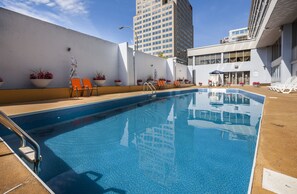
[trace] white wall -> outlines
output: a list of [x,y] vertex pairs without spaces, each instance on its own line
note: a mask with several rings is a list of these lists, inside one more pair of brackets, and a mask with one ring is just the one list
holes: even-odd
[[153,79],[154,77],[154,72],[156,69],[157,73],[157,79],[162,78],[163,78],[167,79],[167,60],[159,57],[154,56],[141,52],[136,52],[136,65],[137,79],[141,79],[144,81],[146,81],[150,75]]
[[172,58],[168,58],[170,59],[167,59],[167,66],[166,70],[167,74],[167,78],[165,79],[171,80],[173,82],[175,79],[176,81],[175,74],[176,76],[175,71],[176,71],[175,64],[176,59]]
[[[68,87],[68,82],[70,71],[70,57],[73,56],[78,60],[78,75],[81,77],[88,77],[92,78],[97,71],[104,73],[107,77],[107,84],[113,84],[113,80],[118,78],[118,45],[114,43],[80,33],[54,25],[35,19],[10,11],[0,8],[0,44],[0,76],[4,79],[5,83],[2,88],[6,89],[27,88],[34,88],[30,82],[29,77],[31,70],[42,69],[50,71],[54,74],[54,79],[49,87]],[[71,52],[66,51],[69,46],[71,48]]]
[[[95,76],[96,72],[105,73],[107,80],[105,85],[114,85],[114,79],[120,79],[123,85],[134,85],[133,49],[129,48],[127,43],[117,44],[71,30],[26,16],[1,8],[0,9],[0,76],[4,79],[5,83],[0,89],[13,89],[34,88],[30,81],[29,76],[32,70],[42,69],[52,72],[55,77],[49,86],[53,88],[60,87],[68,87],[70,70],[71,56],[74,56],[78,63],[77,73],[80,78],[87,77],[91,79]],[[136,81],[138,79],[146,80],[150,76],[154,77],[154,72],[156,69],[157,75],[156,79],[163,78],[172,80],[173,76],[172,68],[175,68],[173,59],[165,59],[136,51],[135,56]],[[187,77],[187,66],[177,67],[183,71],[178,77]],[[172,63],[171,71],[169,66],[170,60]],[[71,47],[70,53],[66,50]]]
[[185,79],[192,80],[188,78],[188,66],[182,64],[176,63],[176,79],[183,79],[183,80]]
[[128,43],[127,42],[119,44],[119,48],[118,63],[119,63],[118,70],[118,74],[116,79],[120,79],[121,80],[123,85],[128,85],[130,81],[129,78],[128,74],[129,70],[128,51]]

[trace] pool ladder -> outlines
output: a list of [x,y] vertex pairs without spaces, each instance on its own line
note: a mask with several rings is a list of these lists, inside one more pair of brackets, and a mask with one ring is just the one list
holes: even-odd
[[156,97],[156,89],[154,85],[150,82],[145,82],[143,85],[143,91],[151,91],[151,97],[154,98]]
[[[21,147],[19,147],[20,154],[29,162],[33,164],[35,164],[34,165],[33,169],[36,174],[38,174],[39,168],[40,163],[42,158],[40,152],[40,148],[37,142],[34,140],[22,129],[14,122],[4,113],[0,110],[0,123],[8,129],[13,132],[20,138],[21,142]],[[31,145],[27,145],[27,141],[29,144]]]

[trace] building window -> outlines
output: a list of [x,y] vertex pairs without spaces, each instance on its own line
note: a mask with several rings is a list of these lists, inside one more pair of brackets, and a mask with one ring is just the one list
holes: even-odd
[[277,59],[281,56],[281,38],[279,38],[274,44],[273,46],[272,44],[272,61],[276,60]]
[[188,65],[193,65],[193,57],[188,57]]
[[250,61],[250,52],[252,51],[248,50],[245,50],[241,51],[227,52],[223,54],[223,63],[230,63],[241,62],[245,62]]
[[197,56],[195,58],[195,65],[201,65],[212,64],[216,64],[221,63],[221,55],[220,53],[216,53],[216,54],[205,55]]
[[272,71],[271,72],[272,76],[271,81],[274,82],[280,82],[281,80],[281,70],[280,65],[276,65],[278,66],[272,67]]

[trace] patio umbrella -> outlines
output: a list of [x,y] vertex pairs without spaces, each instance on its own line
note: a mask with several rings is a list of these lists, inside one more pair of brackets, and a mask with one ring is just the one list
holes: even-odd
[[209,73],[211,75],[215,75],[216,78],[215,79],[213,78],[211,79],[214,84],[214,85],[221,84],[221,81],[220,74],[224,74],[224,72],[217,70],[215,70]]
[[217,70],[215,70],[209,73],[210,74],[224,74],[224,72]]

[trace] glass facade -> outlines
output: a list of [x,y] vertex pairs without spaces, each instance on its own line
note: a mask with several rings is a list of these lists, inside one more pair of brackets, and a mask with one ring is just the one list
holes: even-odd
[[204,55],[196,56],[195,59],[195,65],[201,65],[212,64],[216,64],[221,63],[221,53],[218,53],[214,54]]
[[250,61],[251,55],[251,51],[249,50],[244,50],[242,51],[226,52],[223,54],[223,63],[228,63],[241,62],[245,62]]
[[235,85],[243,83],[243,84],[248,85],[250,84],[250,71],[244,71],[240,72],[224,72],[224,84],[235,84]]
[[224,54],[219,53],[204,55],[195,56],[195,65],[201,65],[214,64],[218,64],[222,63],[222,56],[223,58],[223,63],[231,63],[242,62],[246,62],[251,60],[251,50],[244,50],[240,51],[228,52],[222,53]]

